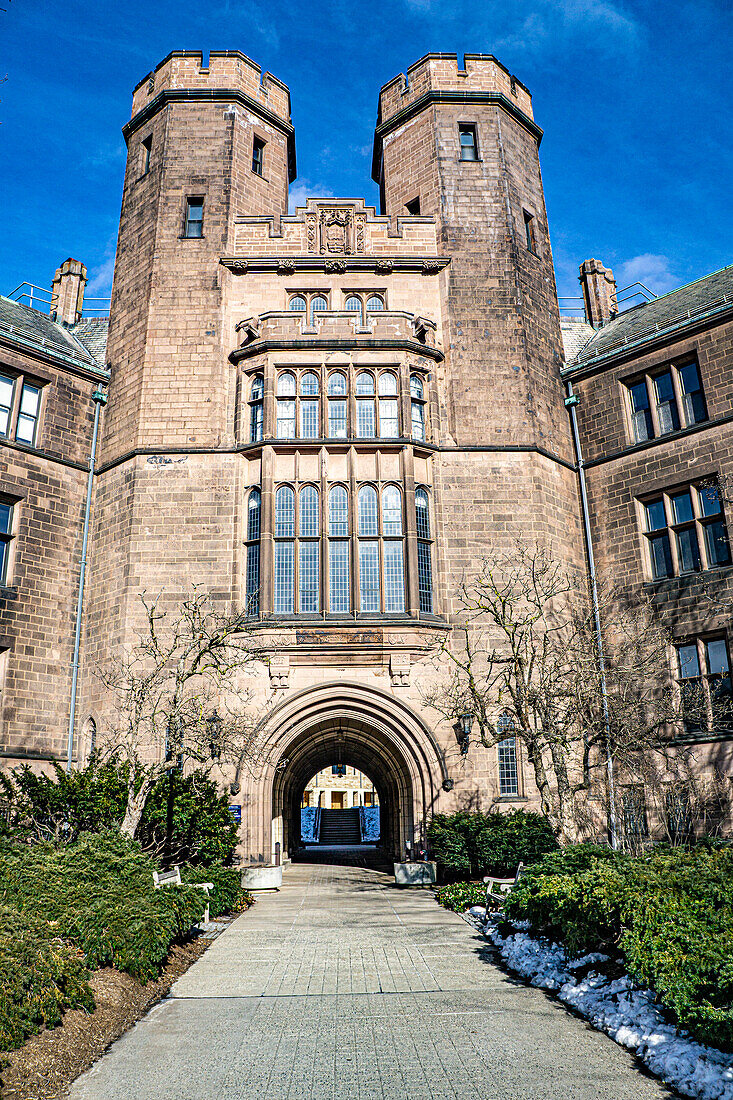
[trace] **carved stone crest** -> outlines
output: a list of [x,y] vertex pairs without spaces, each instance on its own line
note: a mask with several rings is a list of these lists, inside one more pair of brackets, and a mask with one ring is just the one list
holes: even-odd
[[330,260],[326,260],[324,264],[324,269],[326,273],[344,273],[347,269],[347,264],[345,260],[332,259]]
[[390,655],[390,673],[392,686],[409,686],[411,659],[409,652]]
[[377,259],[375,262],[375,272],[390,273],[393,269],[394,264],[392,259],[384,258],[386,259]]
[[321,229],[321,253],[348,255],[352,252],[351,242],[352,220],[352,212],[348,209],[331,208],[321,211],[320,219]]
[[286,689],[289,687],[290,667],[290,662],[288,654],[276,654],[271,657],[269,663],[269,669],[271,684],[272,687],[278,689]]
[[422,266],[422,273],[425,275],[430,275],[438,273],[444,265],[442,261],[438,260],[424,260]]
[[278,262],[277,272],[281,275],[289,275],[294,273],[296,269],[296,265],[294,259],[285,259]]

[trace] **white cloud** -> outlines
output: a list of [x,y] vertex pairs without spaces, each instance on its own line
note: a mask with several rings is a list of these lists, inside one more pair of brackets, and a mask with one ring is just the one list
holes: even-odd
[[333,197],[334,192],[318,183],[315,184],[306,178],[298,181],[289,191],[289,213],[294,213],[296,206],[304,206],[308,198],[318,198]]
[[680,285],[680,279],[671,271],[669,259],[663,255],[646,253],[634,257],[622,263],[615,268],[615,276],[619,288],[627,287],[636,282],[641,282],[656,295],[660,295],[674,289]]
[[93,297],[95,296],[106,297],[111,294],[112,281],[114,272],[115,258],[114,253],[107,255],[101,264],[91,269],[90,275],[84,295]]

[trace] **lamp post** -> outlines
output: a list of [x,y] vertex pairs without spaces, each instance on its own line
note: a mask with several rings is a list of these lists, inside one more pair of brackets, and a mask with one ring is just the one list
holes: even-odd
[[210,756],[213,761],[218,763],[221,757],[222,751],[222,736],[223,720],[215,709],[212,714],[206,720],[207,731],[208,735]]
[[460,747],[461,755],[466,757],[470,744],[470,735],[474,720],[474,715],[470,712],[464,712],[459,716],[458,725],[458,742]]

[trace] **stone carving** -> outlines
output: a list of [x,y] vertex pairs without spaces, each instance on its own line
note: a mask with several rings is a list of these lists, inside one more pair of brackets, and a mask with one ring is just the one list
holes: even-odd
[[394,264],[393,259],[379,259],[375,261],[375,271],[382,273],[389,273],[393,270]]
[[244,321],[237,326],[239,330],[243,333],[242,346],[260,338],[261,334],[261,321],[259,315]]
[[323,209],[320,216],[321,228],[321,252],[346,255],[351,253],[351,243],[352,215],[351,210],[338,208]]
[[400,653],[390,655],[390,673],[392,686],[409,686],[410,680],[411,657],[409,653]]
[[240,273],[246,273],[248,269],[248,262],[245,260],[233,260],[228,265],[231,270]]
[[365,223],[366,219],[364,214],[357,214],[354,219],[355,227],[355,242],[354,251],[357,253],[363,253],[365,249]]
[[411,322],[414,337],[419,343],[426,344],[428,341],[428,336],[430,331],[428,323],[425,318],[418,316],[414,316]]
[[333,260],[326,260],[324,264],[324,269],[326,273],[344,273],[347,269],[347,264],[345,260],[331,259]]
[[442,270],[443,262],[439,260],[424,260],[422,266],[422,273],[425,275],[435,274]]
[[296,269],[296,264],[294,259],[285,259],[278,262],[277,272],[281,275],[290,275],[294,273]]
[[274,689],[287,689],[289,686],[290,670],[290,662],[289,655],[285,654],[275,654],[270,659],[269,666],[269,670],[271,685]]
[[317,218],[315,213],[306,214],[307,244],[307,251],[314,254],[317,250]]

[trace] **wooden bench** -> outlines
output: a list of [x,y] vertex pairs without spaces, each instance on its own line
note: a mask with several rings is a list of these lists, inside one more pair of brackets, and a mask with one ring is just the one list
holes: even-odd
[[500,908],[504,903],[508,895],[516,886],[519,882],[524,871],[524,864],[519,862],[514,878],[503,879],[487,876],[484,877],[483,881],[486,885],[486,907],[487,911],[491,908]]
[[202,889],[206,892],[207,897],[206,908],[204,918],[202,923],[208,924],[210,920],[209,909],[209,897],[210,891],[214,889],[214,883],[197,883],[183,884],[180,872],[180,867],[177,865],[170,870],[166,871],[154,871],[153,874],[155,889],[171,886],[187,885]]

